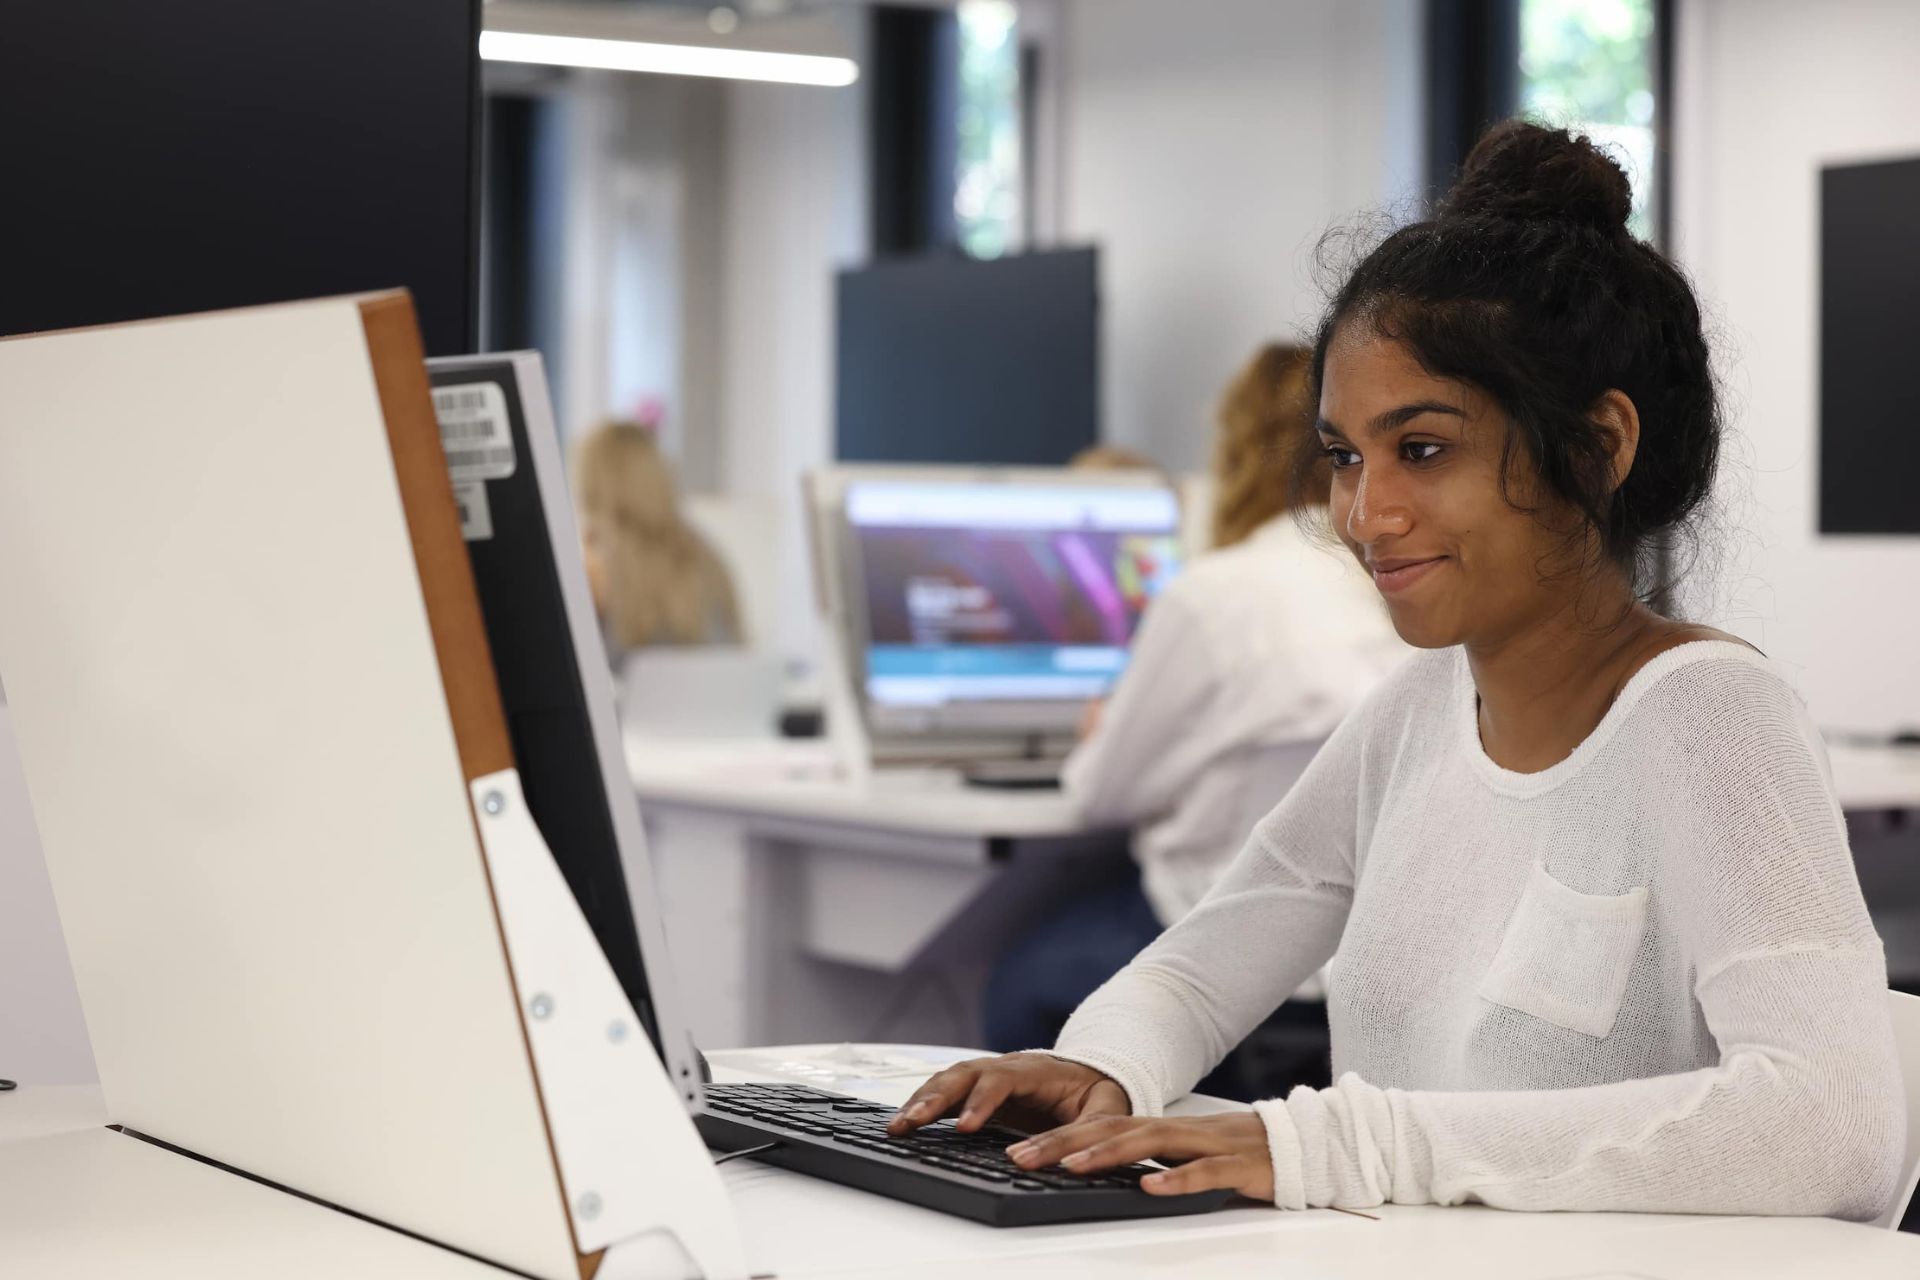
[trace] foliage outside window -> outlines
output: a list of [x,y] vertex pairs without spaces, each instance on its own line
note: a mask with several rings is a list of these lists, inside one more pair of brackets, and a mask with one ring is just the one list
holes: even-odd
[[960,62],[957,127],[959,140],[955,208],[960,243],[973,257],[992,258],[1021,247],[1021,159],[1019,109],[1019,49],[1016,5],[1009,0],[962,0],[958,7]]
[[1521,0],[1520,107],[1528,118],[1583,133],[1610,151],[1628,172],[1634,195],[1631,231],[1643,239],[1650,236],[1655,181],[1654,88],[1655,27],[1654,0]]

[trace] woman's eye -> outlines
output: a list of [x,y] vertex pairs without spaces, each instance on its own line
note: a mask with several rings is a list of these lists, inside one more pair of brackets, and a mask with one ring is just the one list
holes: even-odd
[[1411,462],[1425,462],[1430,460],[1442,450],[1443,446],[1432,442],[1409,442],[1402,446],[1402,454]]
[[1335,445],[1330,445],[1323,450],[1331,460],[1333,469],[1341,470],[1357,464],[1359,460],[1359,456],[1355,451]]

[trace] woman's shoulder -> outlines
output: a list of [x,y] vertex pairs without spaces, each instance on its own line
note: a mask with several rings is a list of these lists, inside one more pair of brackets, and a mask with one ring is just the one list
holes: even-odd
[[1783,747],[1795,751],[1818,742],[1807,709],[1793,683],[1764,653],[1742,639],[1710,627],[1688,626],[1671,629],[1638,658],[1617,700],[1636,722],[1691,749],[1724,757]]

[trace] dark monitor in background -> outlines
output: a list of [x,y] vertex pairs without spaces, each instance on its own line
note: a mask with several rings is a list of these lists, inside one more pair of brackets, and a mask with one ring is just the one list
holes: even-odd
[[1096,249],[1078,248],[983,260],[949,256],[883,262],[839,274],[837,286],[836,457],[841,462],[942,463],[1056,466],[1097,441],[1099,304]]
[[1920,503],[1914,499],[1914,477],[1920,474],[1920,435],[1912,429],[1907,374],[1912,359],[1914,302],[1920,295],[1920,239],[1913,232],[1920,215],[1920,157],[1893,161],[1830,167],[1821,171],[1820,252],[1819,531],[1823,534],[1920,534]]
[[0,334],[40,331],[396,287],[411,290],[429,354],[472,351],[476,332],[479,0],[339,0],[295,5],[246,0],[28,0],[7,5],[0,29],[0,240],[7,250],[0,288]]

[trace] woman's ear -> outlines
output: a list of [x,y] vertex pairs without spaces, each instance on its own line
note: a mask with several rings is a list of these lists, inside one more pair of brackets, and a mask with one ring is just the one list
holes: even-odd
[[1637,450],[1640,432],[1640,421],[1636,407],[1626,393],[1611,388],[1598,397],[1588,416],[1608,436],[1612,465],[1612,488],[1615,492],[1621,487],[1630,472]]

